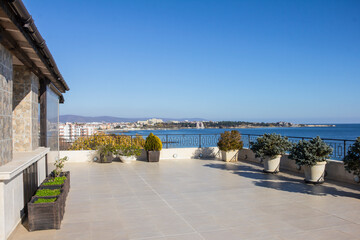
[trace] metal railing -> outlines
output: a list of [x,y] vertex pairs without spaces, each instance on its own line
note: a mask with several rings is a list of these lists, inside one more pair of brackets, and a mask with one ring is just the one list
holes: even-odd
[[[220,137],[220,134],[156,134],[161,139],[164,148],[197,148],[216,147],[218,141]],[[340,139],[336,139],[322,138],[322,140],[328,144],[333,150],[333,154],[329,157],[336,160],[342,160],[347,153],[347,151],[351,145],[356,141],[354,140]],[[60,137],[60,150],[65,150],[69,148],[75,140],[81,137],[90,137],[88,136],[73,136],[70,138],[64,137]],[[263,135],[249,134],[242,134],[242,140],[244,144],[244,148],[249,148],[252,142],[255,142],[258,137]],[[290,142],[296,143],[301,140],[309,140],[313,138],[309,137],[302,137],[286,136]],[[131,140],[136,137],[140,136],[146,139],[147,135],[126,135],[121,136],[127,136],[131,138]]]

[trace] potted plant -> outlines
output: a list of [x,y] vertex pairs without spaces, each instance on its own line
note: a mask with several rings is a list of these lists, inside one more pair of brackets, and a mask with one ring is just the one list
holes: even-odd
[[217,144],[218,147],[221,152],[222,158],[222,160],[228,162],[232,160],[233,158],[237,156],[238,151],[242,149],[243,147],[243,143],[241,140],[241,135],[238,131],[234,130],[230,131],[226,131],[223,133],[221,133],[220,138]]
[[354,180],[357,182],[359,182],[360,172],[360,137],[358,137],[356,141],[353,145],[351,145],[346,155],[343,160],[345,169],[350,173],[353,173],[354,175]]
[[140,146],[132,145],[130,146],[121,146],[119,150],[117,151],[117,155],[119,155],[120,160],[125,163],[129,163],[135,161],[136,161],[136,157],[141,155],[141,150]]
[[289,158],[295,160],[299,166],[304,166],[305,181],[311,183],[320,183],[324,182],[326,160],[333,151],[331,147],[321,140],[322,139],[318,136],[309,141],[303,140],[300,141],[291,148]]
[[291,148],[292,144],[288,141],[287,137],[281,137],[281,135],[275,134],[265,134],[261,137],[258,137],[256,142],[251,144],[250,149],[255,153],[255,157],[263,159],[264,168],[263,172],[271,173],[275,173],[279,172],[280,164],[280,160],[282,155]]
[[159,162],[160,156],[160,152],[162,148],[162,143],[159,137],[156,136],[152,133],[150,133],[148,137],[147,137],[145,141],[144,148],[147,152],[147,158],[148,162]]
[[98,146],[97,151],[100,157],[99,160],[100,163],[111,163],[114,157],[113,155],[115,151],[113,144],[106,144]]

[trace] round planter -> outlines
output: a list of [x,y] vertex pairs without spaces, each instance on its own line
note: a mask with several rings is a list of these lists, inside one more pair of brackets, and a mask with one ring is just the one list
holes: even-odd
[[134,156],[119,156],[120,160],[124,163],[130,163],[136,161],[136,157]]
[[237,161],[237,159],[235,159],[237,155],[238,151],[236,150],[232,150],[234,151],[221,151],[222,159],[222,160],[226,162],[235,161],[233,160]]
[[305,182],[312,183],[320,183],[324,182],[325,171],[326,161],[322,161],[324,162],[319,162],[315,165],[314,166],[310,166],[304,165],[305,181]]
[[263,161],[264,169],[263,171],[267,173],[277,173],[279,172],[280,164],[281,155],[277,155],[274,159],[270,159],[269,157],[264,158]]

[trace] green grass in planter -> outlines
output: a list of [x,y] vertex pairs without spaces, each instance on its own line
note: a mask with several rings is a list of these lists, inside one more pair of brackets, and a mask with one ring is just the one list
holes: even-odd
[[61,177],[56,177],[47,181],[48,182],[43,183],[44,186],[55,185],[61,185],[65,183],[63,182],[67,179],[66,178],[65,176]]
[[41,196],[39,197],[48,196],[55,196],[60,195],[60,189],[40,189],[36,192],[35,196]]
[[57,198],[40,198],[38,199],[33,203],[37,203],[35,204],[40,203],[46,203],[55,202]]

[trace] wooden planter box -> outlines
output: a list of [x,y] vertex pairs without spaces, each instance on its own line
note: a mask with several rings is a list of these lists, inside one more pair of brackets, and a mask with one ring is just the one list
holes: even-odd
[[[52,198],[53,198],[57,197],[60,204],[61,216],[61,220],[62,220],[64,215],[66,203],[66,195],[63,187],[62,187],[60,191],[60,195],[56,196],[46,196]],[[59,187],[59,185],[55,185],[51,186],[40,186],[39,189],[58,189]],[[35,196],[31,199],[36,198],[44,198],[42,197]],[[65,185],[60,185],[63,186],[64,186]]]
[[147,151],[147,161],[150,162],[159,162],[160,158],[160,151]]
[[53,174],[49,174],[51,175],[45,179],[43,183],[41,184],[40,188],[47,186],[45,187],[55,186],[51,189],[62,187],[65,193],[65,198],[67,197],[70,187],[70,172],[68,171],[61,173],[60,176],[66,176],[67,178],[64,182],[64,184],[62,185],[50,185],[48,186],[42,184],[46,182],[53,178],[54,175]]
[[60,229],[61,221],[61,207],[62,201],[59,197],[55,202],[47,203],[34,203],[37,199],[42,198],[53,198],[51,197],[33,197],[28,204],[28,213],[29,227],[29,231],[39,230],[54,229]]

